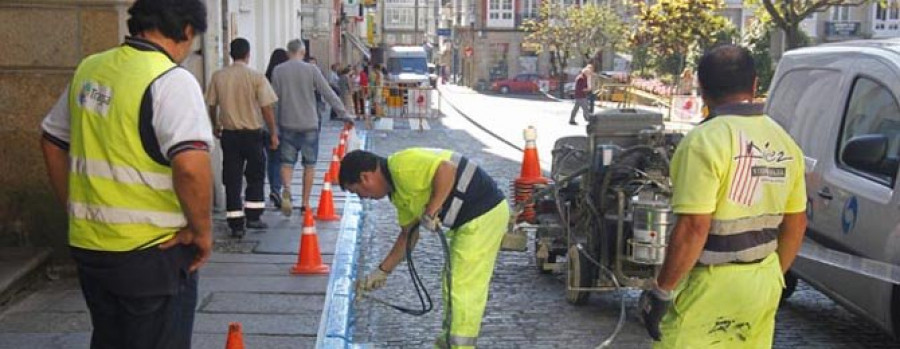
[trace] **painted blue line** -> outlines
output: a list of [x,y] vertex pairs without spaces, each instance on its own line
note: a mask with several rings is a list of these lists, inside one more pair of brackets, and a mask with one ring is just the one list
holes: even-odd
[[[317,334],[316,348],[349,348],[352,343],[352,333],[351,322],[354,317],[353,303],[355,296],[355,288],[352,283],[356,278],[356,266],[359,255],[359,248],[360,242],[358,238],[364,220],[362,207],[359,197],[355,195],[347,195],[345,203],[339,233],[336,244],[325,300]],[[361,148],[368,149],[368,139],[365,134],[359,134]]]

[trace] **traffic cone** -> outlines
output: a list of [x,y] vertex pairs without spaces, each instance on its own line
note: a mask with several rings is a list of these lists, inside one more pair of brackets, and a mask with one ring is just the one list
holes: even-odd
[[529,126],[523,132],[526,143],[520,175],[519,179],[532,178],[543,178],[541,171],[536,146],[537,131],[533,126]]
[[229,325],[229,329],[225,349],[245,349],[243,342],[242,335],[242,325],[238,322],[230,322]]
[[340,171],[340,163],[341,159],[338,148],[333,148],[332,160],[329,167],[328,173],[326,173],[326,178],[329,172],[333,177],[331,177],[333,182],[337,181]]
[[329,266],[323,264],[321,256],[313,218],[311,210],[305,210],[303,227],[298,256],[298,260],[295,266],[291,268],[291,274],[328,274],[330,270]]
[[339,159],[342,159],[345,154],[346,150],[346,138],[342,135],[339,139],[339,144],[337,148],[337,153],[339,157]]
[[323,221],[332,221],[340,219],[340,218],[335,212],[333,201],[332,185],[331,184],[333,176],[331,172],[325,174],[324,185],[321,194],[315,219]]

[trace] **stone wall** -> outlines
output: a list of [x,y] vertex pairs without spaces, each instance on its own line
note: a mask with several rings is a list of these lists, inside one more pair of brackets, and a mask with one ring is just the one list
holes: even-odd
[[64,89],[78,63],[84,56],[118,45],[127,31],[124,25],[127,7],[131,1],[69,0],[49,0],[27,1],[10,0],[0,2],[0,246],[52,246],[59,257],[66,255],[66,225],[64,212],[53,196],[48,183],[40,147],[40,122]]

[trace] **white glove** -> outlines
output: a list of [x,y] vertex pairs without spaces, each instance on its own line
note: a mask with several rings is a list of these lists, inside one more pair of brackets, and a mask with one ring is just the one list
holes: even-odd
[[357,284],[357,288],[362,291],[368,292],[373,291],[379,289],[385,285],[388,273],[384,271],[379,267],[364,278],[359,280]]
[[441,221],[437,217],[426,214],[423,214],[420,219],[420,227],[427,230],[434,232],[438,232],[442,225]]

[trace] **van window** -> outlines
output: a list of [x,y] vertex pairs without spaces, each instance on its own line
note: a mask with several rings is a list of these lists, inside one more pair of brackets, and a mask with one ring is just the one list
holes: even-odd
[[396,58],[390,58],[388,62],[388,70],[390,74],[395,75],[403,73],[426,74],[427,68],[427,63],[425,58],[421,57],[400,57]]
[[889,187],[893,184],[900,162],[900,107],[890,90],[872,79],[861,77],[854,82],[850,99],[842,122],[840,142],[838,149],[843,150],[847,142],[856,137],[864,135],[885,135],[888,140],[888,149],[886,157],[877,168],[855,168],[842,162],[839,155],[838,160],[841,165],[870,175]]
[[830,125],[826,122],[832,116],[836,117],[838,113],[835,109],[840,107],[833,102],[841,98],[839,87],[841,76],[840,71],[824,69],[798,69],[789,72],[776,82],[769,94],[767,114],[782,126],[787,132],[791,134],[804,152],[814,157],[822,156],[813,152],[819,149],[832,148],[834,140],[821,136],[823,128]]

